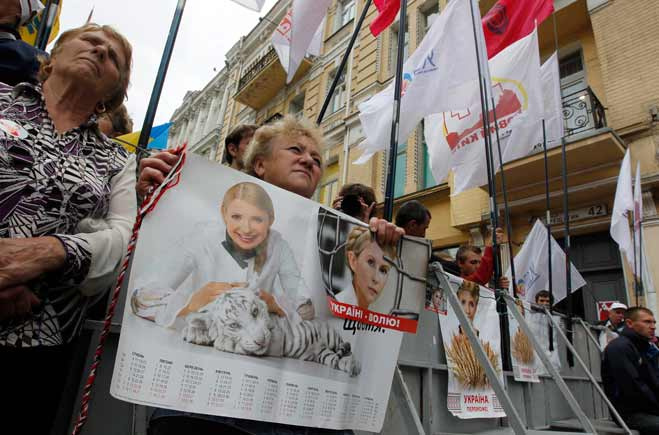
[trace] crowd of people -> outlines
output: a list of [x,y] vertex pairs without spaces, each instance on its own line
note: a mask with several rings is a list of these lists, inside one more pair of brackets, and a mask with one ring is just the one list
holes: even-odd
[[[105,294],[114,281],[126,249],[138,204],[136,198],[143,198],[163,181],[179,157],[166,150],[140,160],[137,182],[135,157],[110,138],[133,131],[132,122],[124,105],[133,63],[131,43],[111,27],[91,24],[63,32],[48,55],[21,41],[16,27],[24,21],[26,1],[0,0],[0,223],[0,361],[3,390],[12,397],[3,410],[26,433],[47,433],[53,424],[75,344],[88,308]],[[659,351],[653,343],[656,322],[650,309],[620,305],[612,307],[603,342],[603,378],[607,393],[630,426],[647,433],[659,433]],[[309,121],[288,116],[262,126],[239,125],[225,138],[226,165],[308,199],[314,195],[324,170],[322,154],[325,145],[320,130]],[[333,202],[334,207],[368,224],[369,230],[360,230],[352,237],[346,260],[352,272],[358,269],[360,252],[370,249],[392,250],[403,234],[425,238],[432,218],[430,211],[419,201],[408,201],[400,206],[394,224],[376,216],[376,195],[371,187],[360,184],[346,184]],[[309,433],[306,428],[159,409],[152,417],[149,430],[154,435],[181,433],[281,433]],[[491,284],[494,264],[492,247],[460,246],[455,259],[440,255],[430,260],[441,262],[446,271],[482,285]],[[163,324],[196,307],[184,306],[161,312],[139,303],[142,316]],[[203,304],[237,284],[228,282],[225,287],[208,289],[189,303]],[[234,253],[224,260],[233,261],[254,248],[226,239]],[[360,282],[354,281],[356,304],[368,306],[368,298],[359,292]],[[291,308],[305,319],[305,301],[296,301]],[[221,207],[231,207],[231,201],[249,194],[240,190]],[[536,302],[550,305],[549,294],[538,294]],[[313,434],[352,432],[313,429]],[[509,288],[508,279],[501,276],[498,288]],[[495,228],[497,243],[503,242],[503,230]],[[243,189],[260,193],[256,183]],[[271,238],[276,238],[276,231],[263,231]],[[260,267],[269,267],[267,258]]]

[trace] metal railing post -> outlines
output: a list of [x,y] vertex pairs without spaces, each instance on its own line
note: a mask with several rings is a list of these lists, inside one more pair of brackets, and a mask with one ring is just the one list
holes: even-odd
[[[556,368],[553,365],[549,359],[543,347],[538,341],[536,336],[534,335],[525,319],[519,311],[513,298],[504,292],[499,292],[505,300],[510,312],[516,319],[520,328],[531,342],[536,353],[547,370],[556,383],[557,387],[580,422],[583,428],[586,433],[598,434],[593,424],[585,414],[583,410]],[[557,329],[556,324],[553,329]]]

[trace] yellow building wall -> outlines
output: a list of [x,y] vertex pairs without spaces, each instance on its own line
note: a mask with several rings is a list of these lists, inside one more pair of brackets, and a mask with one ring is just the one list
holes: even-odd
[[648,108],[652,105],[659,105],[659,61],[659,41],[656,36],[656,29],[659,22],[659,9],[655,3],[642,0],[607,1],[606,6],[592,12],[591,19],[600,60],[604,86],[606,90],[608,108],[607,119],[611,127],[620,130],[641,126],[649,120]]

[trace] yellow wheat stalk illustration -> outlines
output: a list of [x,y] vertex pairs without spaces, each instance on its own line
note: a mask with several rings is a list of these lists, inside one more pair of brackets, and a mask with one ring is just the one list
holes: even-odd
[[[447,350],[447,357],[452,364],[449,365],[451,370],[461,385],[473,388],[484,388],[490,385],[486,375],[485,370],[479,363],[466,335],[458,334],[452,337],[450,346]],[[483,346],[489,360],[496,371],[500,372],[498,356],[489,344],[480,340]]]

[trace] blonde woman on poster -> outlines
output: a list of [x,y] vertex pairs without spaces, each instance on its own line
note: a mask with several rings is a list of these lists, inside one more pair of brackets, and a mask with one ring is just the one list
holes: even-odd
[[352,288],[346,288],[336,296],[337,300],[344,303],[358,306],[363,309],[368,309],[370,305],[376,302],[386,285],[391,266],[385,258],[385,254],[391,259],[397,256],[393,245],[388,245],[383,249],[374,238],[370,230],[365,227],[355,226],[349,233],[346,245],[346,262],[351,273],[352,281]]
[[[476,355],[452,307],[448,304],[446,314],[439,313],[442,337],[446,352],[449,375],[447,397],[447,407],[452,414],[460,418],[480,418],[501,417],[505,415],[486,375],[485,370]],[[450,275],[446,275],[450,291],[455,293],[466,316],[477,335],[493,368],[501,375],[500,331],[495,299],[492,291],[473,282]]]
[[259,294],[267,304],[270,312],[289,317],[289,320],[310,319],[314,317],[314,311],[291,248],[278,232],[271,228],[275,218],[272,201],[264,189],[255,183],[243,182],[228,188],[219,209],[224,225],[217,222],[205,222],[198,225],[193,233],[183,239],[177,247],[181,252],[179,256],[168,256],[173,264],[158,269],[158,275],[146,278],[137,284],[131,299],[131,306],[136,315],[166,327],[172,327],[177,319],[201,310],[223,293],[235,289],[247,289]]

